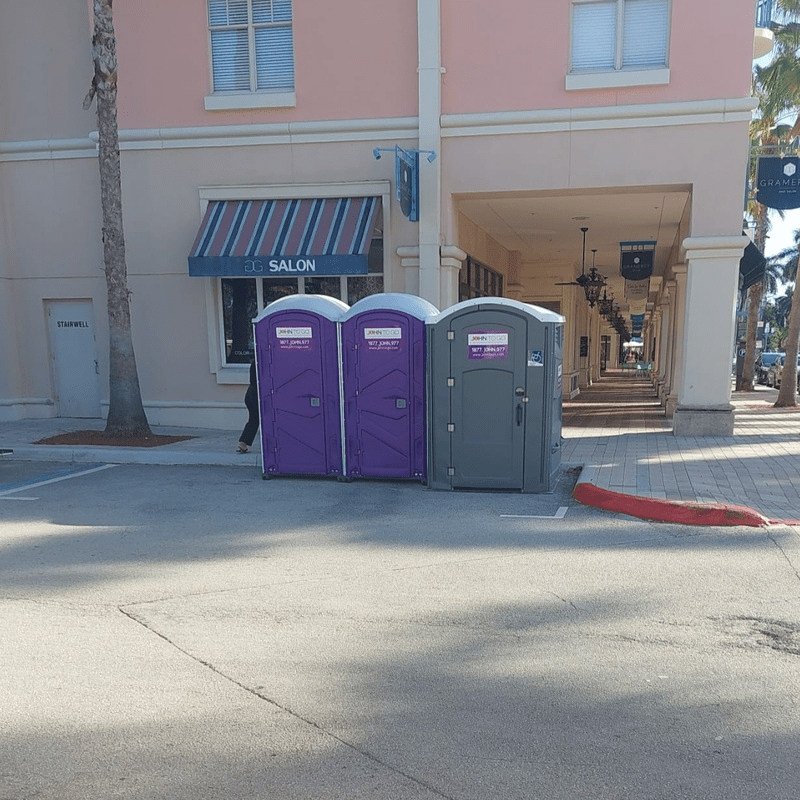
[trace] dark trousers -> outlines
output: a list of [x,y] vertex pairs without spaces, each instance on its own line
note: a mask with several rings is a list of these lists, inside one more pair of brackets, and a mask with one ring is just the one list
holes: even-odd
[[238,440],[243,442],[249,446],[252,445],[259,427],[259,406],[256,388],[251,385],[247,389],[245,397],[245,404],[249,413],[249,418]]

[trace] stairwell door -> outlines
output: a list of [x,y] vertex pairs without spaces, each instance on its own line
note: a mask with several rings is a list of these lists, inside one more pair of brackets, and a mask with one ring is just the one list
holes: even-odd
[[91,300],[45,301],[49,330],[51,363],[58,417],[97,418],[101,417],[99,375],[94,325],[93,304]]

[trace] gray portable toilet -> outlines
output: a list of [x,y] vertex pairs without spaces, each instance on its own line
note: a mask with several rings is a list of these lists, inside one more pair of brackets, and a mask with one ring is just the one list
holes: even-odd
[[426,319],[437,314],[438,310],[424,299],[407,294],[386,293],[368,296],[357,302],[341,318],[341,356],[343,383],[343,432],[345,447],[345,468],[347,477],[367,477],[424,480],[426,473]]
[[560,465],[563,317],[547,309],[504,298],[475,298],[452,306],[428,321],[428,379],[429,391],[428,484],[432,489],[478,489],[517,490],[528,494],[553,491]]
[[265,478],[281,474],[301,474],[342,476],[338,319],[349,309],[343,301],[322,295],[290,295],[270,303],[254,321],[256,360],[259,399],[263,473]]

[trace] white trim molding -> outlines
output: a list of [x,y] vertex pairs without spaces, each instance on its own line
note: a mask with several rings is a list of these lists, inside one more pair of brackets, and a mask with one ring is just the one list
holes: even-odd
[[656,69],[621,70],[585,73],[571,73],[566,75],[565,86],[567,91],[606,88],[620,88],[651,85],[664,85],[670,83],[670,71],[668,67]]
[[202,206],[201,212],[205,211],[204,206],[210,201],[242,200],[323,198],[336,197],[361,197],[389,195],[391,191],[391,184],[387,179],[378,181],[344,182],[317,184],[291,184],[204,186],[197,187]]
[[53,399],[44,397],[29,397],[27,398],[14,398],[0,399],[0,422],[12,422],[24,419],[46,419],[55,417],[55,404]]
[[715,236],[713,237],[690,237],[683,240],[682,245],[687,260],[691,260],[703,258],[740,258],[749,241],[749,237],[741,236]]
[[[322,121],[242,125],[202,126],[155,129],[120,130],[120,150],[176,149],[190,148],[293,144],[308,144],[332,142],[400,140],[417,140],[418,130],[416,117]],[[94,132],[90,135],[95,141],[98,133]]]
[[[441,117],[442,137],[474,136],[688,125],[750,121],[752,111],[758,104],[752,97],[672,103],[461,114],[446,114]],[[120,130],[120,150],[149,150],[363,141],[418,141],[418,117],[217,126],[205,126]],[[0,142],[0,162],[81,158],[96,158],[98,134],[94,130],[85,138]]]
[[33,160],[53,160],[97,157],[97,146],[88,136],[84,138],[0,142],[0,162],[24,161]]
[[204,98],[204,107],[206,111],[229,110],[242,110],[272,108],[291,108],[296,107],[296,92],[255,92],[251,93],[221,94],[209,95]]
[[449,137],[582,131],[589,130],[637,128],[736,122],[749,122],[757,101],[752,97],[671,103],[553,109],[487,113],[442,115],[442,137]]

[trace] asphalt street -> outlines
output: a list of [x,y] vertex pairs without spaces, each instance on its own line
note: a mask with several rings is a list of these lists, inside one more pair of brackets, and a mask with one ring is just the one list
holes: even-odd
[[168,799],[371,800],[577,800],[698,800],[795,800],[800,776],[800,543],[794,528],[692,528],[619,517],[578,504],[569,496],[576,475],[565,473],[553,495],[432,492],[416,484],[280,478],[264,482],[258,469],[5,461],[0,472],[0,800]]

